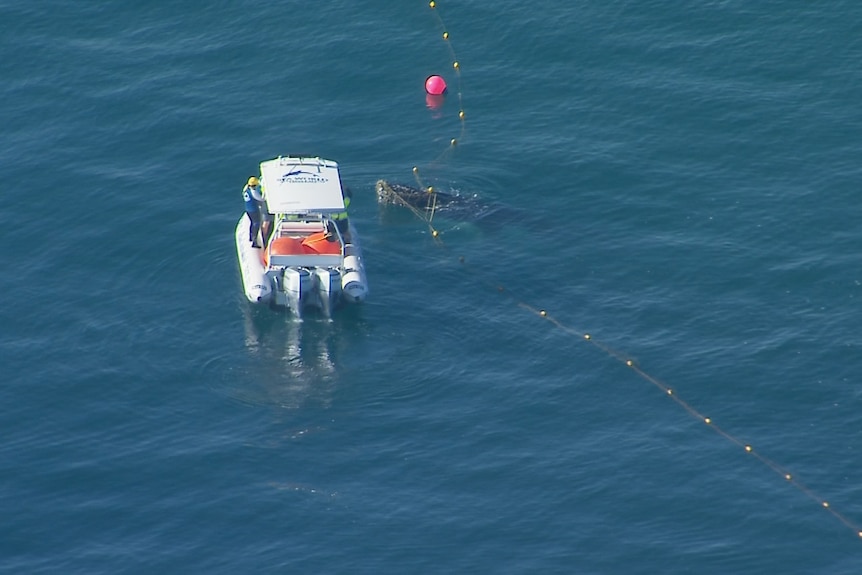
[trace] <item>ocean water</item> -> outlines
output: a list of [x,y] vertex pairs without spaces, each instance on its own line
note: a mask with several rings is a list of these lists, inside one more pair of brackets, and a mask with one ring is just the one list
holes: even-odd
[[[862,572],[862,389],[862,255],[862,110],[862,5],[848,1],[576,2],[439,1],[435,13],[425,2],[214,2],[195,7],[163,2],[110,3],[9,0],[0,4],[0,170],[7,200],[1,210],[0,403],[0,573],[323,573],[856,574]],[[362,239],[371,291],[367,304],[342,310],[331,322],[255,308],[242,295],[233,242],[242,184],[262,160],[294,152],[336,159],[355,196],[350,213]],[[414,165],[425,184],[469,197],[487,209],[434,216],[441,243],[410,213],[376,206],[375,180],[414,183]],[[431,73],[443,74],[451,87],[441,108],[428,107],[422,85]]]

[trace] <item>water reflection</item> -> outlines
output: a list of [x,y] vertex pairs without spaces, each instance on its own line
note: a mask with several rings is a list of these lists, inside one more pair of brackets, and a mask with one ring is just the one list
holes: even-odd
[[437,112],[433,114],[434,119],[438,119],[443,117],[441,110],[445,102],[445,95],[438,95],[426,94],[426,106],[431,110]]
[[250,306],[244,306],[245,353],[234,385],[237,399],[254,404],[268,404],[288,408],[295,408],[308,404],[329,408],[339,377],[336,355],[337,351],[338,331],[333,321],[320,317],[312,316],[299,321],[288,312]]

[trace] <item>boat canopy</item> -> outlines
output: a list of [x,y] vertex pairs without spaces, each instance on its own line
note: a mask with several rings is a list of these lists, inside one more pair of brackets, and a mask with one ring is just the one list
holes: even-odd
[[295,214],[318,213],[323,214],[345,211],[338,165],[336,162],[316,157],[280,157],[262,162],[260,166],[263,191],[269,213],[274,214],[280,213]]

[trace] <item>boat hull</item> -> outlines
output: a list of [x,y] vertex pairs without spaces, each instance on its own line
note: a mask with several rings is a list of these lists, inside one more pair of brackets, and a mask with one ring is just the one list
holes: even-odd
[[248,239],[250,220],[244,215],[238,222],[235,231],[235,239],[238,259],[244,294],[249,301],[255,303],[271,303],[273,296],[272,281],[266,274],[266,268],[263,261],[262,249],[253,247]]
[[[301,265],[278,265],[273,263],[277,258],[271,254],[266,262],[265,248],[254,248],[248,240],[249,220],[244,215],[237,223],[235,231],[236,249],[244,293],[249,302],[267,304],[277,307],[287,307],[300,317],[307,307],[319,308],[327,317],[339,303],[362,303],[369,293],[362,253],[357,232],[351,223],[349,229],[351,242],[343,245],[343,251],[337,251],[338,257],[305,255]],[[321,257],[329,262],[316,261]]]

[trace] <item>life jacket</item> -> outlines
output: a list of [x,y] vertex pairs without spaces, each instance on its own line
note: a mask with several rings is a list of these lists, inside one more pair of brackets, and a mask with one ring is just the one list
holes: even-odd
[[245,205],[245,211],[251,213],[259,213],[259,205],[258,200],[254,197],[252,188],[248,185],[243,188],[242,194]]
[[341,212],[333,214],[331,217],[334,220],[348,220],[348,214],[347,209],[350,203],[350,197],[344,197],[343,201],[345,210]]

